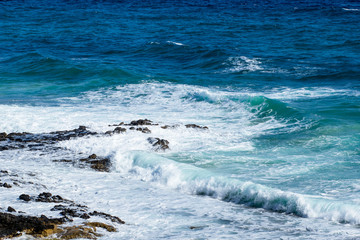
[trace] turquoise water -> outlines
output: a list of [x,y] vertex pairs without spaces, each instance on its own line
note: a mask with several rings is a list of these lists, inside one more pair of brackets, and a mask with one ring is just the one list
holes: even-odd
[[170,150],[164,153],[154,153],[143,147],[136,148],[129,143],[143,143],[136,137],[130,136],[128,149],[91,139],[78,145],[69,143],[66,147],[75,151],[98,151],[113,158],[117,165],[115,171],[148,182],[154,182],[185,194],[210,197],[226,202],[314,219],[357,226],[360,222],[360,5],[354,1],[291,2],[275,1],[224,1],[80,1],[75,3],[63,1],[0,1],[0,106],[2,117],[0,132],[24,131],[39,132],[68,129],[84,124],[98,130],[106,129],[108,124],[140,118],[147,118],[163,124],[184,124],[193,123],[209,126],[209,131],[193,130],[181,128],[165,132],[160,129],[152,132],[170,140]]

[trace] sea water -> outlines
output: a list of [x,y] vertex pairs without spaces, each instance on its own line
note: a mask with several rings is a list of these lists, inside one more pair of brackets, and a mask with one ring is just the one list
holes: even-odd
[[[360,4],[355,1],[222,1],[218,0],[173,1],[0,1],[0,132],[22,132],[43,133],[76,128],[83,124],[93,131],[102,132],[113,129],[108,125],[148,118],[159,125],[151,127],[151,134],[128,131],[124,134],[94,136],[59,142],[56,150],[31,151],[26,149],[0,151],[0,169],[25,178],[31,176],[35,184],[28,189],[14,188],[10,191],[0,187],[1,208],[12,206],[31,215],[57,215],[42,204],[31,205],[13,200],[25,191],[44,192],[44,184],[48,191],[87,205],[93,209],[108,212],[123,219],[127,224],[118,227],[118,233],[105,233],[104,239],[360,239]],[[90,169],[81,169],[54,160],[74,157],[80,154],[87,156],[94,153],[112,159],[111,173],[96,172]],[[157,153],[147,141],[148,136],[168,139],[170,149]],[[209,129],[186,128],[185,124],[196,124]],[[178,127],[164,129],[161,125],[173,125]]]

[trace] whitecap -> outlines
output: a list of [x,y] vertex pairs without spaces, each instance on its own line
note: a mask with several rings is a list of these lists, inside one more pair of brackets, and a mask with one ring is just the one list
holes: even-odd
[[171,41],[167,41],[168,44],[180,46],[185,46],[185,44],[177,42]]
[[238,57],[230,57],[224,65],[228,65],[231,66],[224,71],[227,72],[240,72],[247,71],[251,72],[256,71],[263,70],[263,68],[261,65],[262,63],[259,58],[249,58],[245,56],[242,56]]
[[345,11],[360,11],[360,9],[352,8],[353,9],[345,8],[341,8]]

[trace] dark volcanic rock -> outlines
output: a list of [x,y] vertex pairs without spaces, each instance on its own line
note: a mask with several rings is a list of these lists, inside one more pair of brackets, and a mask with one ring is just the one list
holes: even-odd
[[194,124],[186,124],[185,127],[187,128],[191,128],[204,129],[208,129],[208,127],[206,126],[201,126]]
[[30,196],[26,194],[21,194],[19,197],[20,200],[23,200],[27,202],[31,200]]
[[116,127],[113,132],[114,133],[121,133],[126,132],[126,129],[121,127]]
[[95,211],[92,212],[88,214],[92,216],[99,216],[109,220],[113,222],[115,222],[121,224],[125,224],[125,222],[118,217],[114,216],[111,215],[106,213]]
[[135,126],[142,125],[156,125],[158,124],[153,124],[151,120],[145,119],[138,119],[140,120],[136,120],[129,122],[131,123],[126,125],[130,125]]
[[109,127],[112,126],[119,126],[124,125],[124,122],[120,122],[119,124],[108,125]]
[[98,216],[117,223],[121,224],[125,224],[125,222],[118,217],[117,216],[113,216],[109,214],[102,212],[95,211],[91,212],[88,212],[88,208],[85,206],[80,205],[76,204],[72,204],[68,206],[64,205],[56,205],[50,210],[53,211],[60,211],[60,214],[66,218],[69,219],[76,217],[85,219],[89,219],[91,215],[92,216]]
[[143,133],[151,133],[151,130],[149,128],[145,127],[143,128],[136,128],[137,131],[141,131]]
[[169,128],[173,129],[178,127],[180,125],[171,125],[173,126],[167,125],[161,126],[162,129],[169,129]]
[[87,208],[83,206],[75,205],[68,206],[62,205],[56,205],[50,210],[53,211],[60,211],[60,214],[65,217],[70,219],[72,217],[76,217],[84,219],[88,219],[91,217],[86,213]]
[[169,149],[168,143],[169,145],[169,143],[170,142],[164,139],[156,138],[151,138],[151,137],[147,139],[150,144],[152,144],[152,146],[154,146],[156,151]]
[[0,187],[11,188],[13,187],[10,185],[11,184],[5,183],[1,184],[0,182]]
[[95,160],[90,162],[91,166],[91,168],[97,171],[104,172],[109,172],[110,170],[110,160],[108,159],[102,159],[100,160]]
[[123,133],[126,132],[126,129],[121,127],[117,127],[112,131],[108,131],[104,133],[108,135]]
[[7,133],[3,132],[1,133],[0,134],[0,141],[6,140],[7,137]]
[[89,135],[95,135],[99,133],[89,131],[85,126],[79,126],[79,128],[71,130],[61,131],[39,134],[34,134],[25,132],[21,133],[11,133],[6,135],[6,133],[0,133],[0,151],[8,150],[17,149],[28,147],[32,150],[36,150],[45,146],[45,144],[52,144],[56,143],[60,141],[68,140],[72,138],[88,136]]
[[43,215],[40,217],[33,217],[29,216],[15,215],[8,213],[0,213],[0,239],[12,237],[20,236],[23,231],[31,235],[35,235],[47,236],[50,232],[50,234],[56,229],[56,225],[61,224],[65,222],[65,218],[55,218],[51,219]]
[[35,201],[40,202],[44,202],[59,203],[64,202],[64,200],[61,196],[57,195],[54,195],[54,197],[51,193],[47,192],[42,192],[44,193],[39,194],[37,198],[36,197]]
[[84,162],[91,165],[90,166],[91,168],[97,171],[105,172],[109,172],[111,167],[111,163],[110,159],[106,158],[100,158],[95,154],[93,154],[88,157],[89,158],[81,159],[79,160],[82,162]]
[[16,210],[10,206],[8,206],[7,211],[10,212],[16,212]]

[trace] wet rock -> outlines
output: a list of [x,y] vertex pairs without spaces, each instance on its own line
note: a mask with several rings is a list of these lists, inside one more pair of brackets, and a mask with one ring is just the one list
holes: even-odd
[[10,212],[16,212],[16,210],[10,206],[8,206],[7,211]]
[[[8,141],[1,141],[0,151],[16,149],[19,149],[27,147],[31,150],[38,150],[44,148],[46,144],[52,144],[56,143],[60,141],[68,140],[72,138],[81,137],[91,135],[95,135],[99,133],[89,131],[85,126],[80,126],[77,128],[72,130],[58,131],[48,133],[38,134],[34,134],[26,132],[20,133],[12,133],[5,135],[7,133],[1,133],[0,139],[7,140]],[[6,139],[2,138],[6,136]]]
[[169,125],[165,125],[160,127],[163,129],[173,129],[178,127],[180,125],[173,125],[171,126]]
[[110,160],[108,159],[103,159],[101,160],[95,160],[90,162],[91,166],[91,168],[97,171],[104,172],[109,172],[110,170]]
[[87,130],[86,126],[79,126],[77,130],[79,131],[83,131]]
[[208,127],[206,126],[201,126],[194,124],[186,124],[185,127],[188,128],[203,129],[208,129]]
[[140,120],[136,120],[129,122],[131,123],[127,125],[131,125],[134,126],[143,125],[156,125],[158,124],[153,124],[151,120],[145,119],[138,119]]
[[141,131],[143,133],[151,133],[151,130],[146,127],[144,128],[136,128],[137,131]]
[[19,197],[19,199],[27,202],[31,200],[30,196],[26,194],[21,194]]
[[126,132],[126,128],[118,127],[117,127],[112,131],[106,131],[105,134],[107,135],[118,134]]
[[89,164],[91,168],[97,171],[105,172],[109,172],[111,167],[111,163],[110,159],[104,158],[100,158],[95,154],[93,154],[88,157],[89,158],[81,159],[80,158],[80,162],[83,162]]
[[3,151],[11,149],[7,146],[0,146],[0,151]]
[[53,211],[60,211],[60,214],[65,217],[69,219],[73,218],[71,217],[76,217],[84,219],[88,219],[91,217],[87,214],[86,209],[88,208],[83,208],[76,205],[64,206],[66,205],[56,205],[50,210]]
[[3,132],[1,133],[0,134],[0,141],[2,141],[6,140],[7,136],[7,133]]
[[18,186],[19,186],[21,185],[17,182],[13,182],[13,185]]
[[37,198],[36,197],[35,201],[40,202],[58,203],[64,202],[64,200],[61,196],[57,195],[54,195],[54,197],[51,193],[47,192],[42,192],[44,193],[39,194]]
[[88,214],[91,216],[99,216],[109,220],[113,222],[121,224],[125,224],[125,222],[118,217],[114,216],[111,215],[106,213],[95,211],[92,212]]
[[150,144],[152,144],[153,148],[154,146],[156,151],[169,149],[169,141],[165,140],[166,139],[154,138],[151,137],[147,139]]
[[20,149],[25,148],[25,145],[21,144],[12,144],[14,145],[0,146],[0,151],[11,150],[16,149]]
[[94,228],[93,227],[77,226],[73,226],[69,227],[66,227],[60,231],[57,235],[58,235],[60,239],[97,239],[97,237],[101,237],[102,235],[95,232]]
[[110,225],[99,222],[89,222],[85,224],[88,226],[90,226],[95,228],[95,230],[97,226],[98,227],[105,229],[109,232],[115,232],[117,231],[116,228]]
[[61,159],[57,160],[51,160],[54,162],[62,162],[69,163],[73,162],[73,160],[65,159]]
[[194,230],[201,230],[205,228],[207,226],[190,226],[189,229]]
[[22,232],[32,235],[36,237],[45,237],[56,232],[57,228],[57,225],[64,223],[66,221],[62,218],[48,218],[43,215],[40,217],[35,217],[19,215],[14,215],[10,213],[0,213],[0,239],[14,237],[22,235]]
[[119,126],[124,125],[124,122],[120,122],[119,124],[108,125],[109,127],[114,126]]
[[11,184],[5,183],[1,184],[0,182],[0,187],[11,188],[13,187],[10,185]]
[[126,129],[121,127],[116,127],[113,132],[114,133],[122,133],[126,132]]

